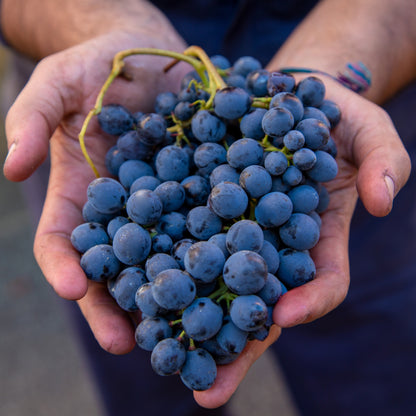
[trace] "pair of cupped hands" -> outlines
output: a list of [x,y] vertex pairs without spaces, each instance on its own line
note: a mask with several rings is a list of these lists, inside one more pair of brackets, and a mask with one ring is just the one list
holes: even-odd
[[[9,110],[6,120],[6,131],[9,153],[4,165],[4,174],[10,181],[22,181],[29,177],[50,153],[51,167],[47,195],[34,243],[35,257],[47,280],[59,296],[76,301],[101,347],[113,354],[126,354],[135,347],[134,326],[130,315],[121,310],[109,294],[105,285],[88,281],[79,264],[80,256],[72,246],[70,236],[73,229],[82,222],[82,207],[86,200],[86,187],[95,176],[80,150],[78,135],[87,113],[93,108],[98,93],[110,71],[113,57],[118,51],[139,46],[133,37],[126,34],[112,34],[99,37],[52,55],[40,61],[27,84]],[[336,102],[342,110],[342,119],[333,132],[338,149],[339,172],[336,179],[327,184],[331,199],[329,207],[323,215],[320,241],[311,251],[317,270],[316,279],[285,294],[276,305],[273,315],[274,324],[265,342],[251,341],[239,358],[231,364],[219,367],[217,379],[213,387],[206,391],[194,393],[195,400],[203,407],[214,408],[227,402],[253,363],[280,335],[281,329],[310,322],[328,313],[342,302],[348,292],[349,280],[348,243],[350,222],[358,195],[371,215],[386,216],[392,208],[394,198],[405,183],[410,173],[409,157],[388,115],[378,106],[326,77],[320,77],[326,84],[326,97]],[[191,69],[187,64],[176,65],[165,75],[162,68],[170,61],[166,58],[143,56],[127,58],[123,76],[117,79],[106,94],[105,102],[123,104],[135,111],[151,111],[156,93],[169,90],[177,91],[181,77]],[[104,162],[107,149],[115,144],[115,138],[102,134],[95,117],[89,127],[85,139],[89,153],[102,177],[107,175]]]

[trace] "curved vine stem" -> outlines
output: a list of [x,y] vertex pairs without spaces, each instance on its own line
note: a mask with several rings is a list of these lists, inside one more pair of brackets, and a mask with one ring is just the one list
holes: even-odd
[[208,86],[214,83],[216,87],[222,85],[219,79],[222,79],[205,53],[201,48],[195,47],[190,47],[184,53],[152,48],[134,48],[121,51],[114,55],[112,69],[107,79],[103,85],[98,95],[93,109],[90,110],[85,119],[78,137],[82,153],[96,176],[100,177],[99,173],[89,155],[85,145],[85,136],[89,123],[94,115],[98,115],[101,111],[104,97],[108,89],[116,78],[121,74],[124,66],[124,59],[130,56],[137,55],[152,55],[168,57],[172,58],[177,61],[183,61],[189,63],[198,73],[203,81],[207,82],[204,71],[207,70],[209,78]]

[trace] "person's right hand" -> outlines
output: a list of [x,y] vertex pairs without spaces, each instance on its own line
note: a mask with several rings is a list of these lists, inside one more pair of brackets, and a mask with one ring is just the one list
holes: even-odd
[[[134,330],[130,317],[116,305],[107,292],[105,285],[89,282],[80,266],[80,256],[71,245],[70,236],[73,229],[83,221],[81,211],[86,199],[86,190],[89,183],[95,176],[81,153],[78,136],[87,113],[92,109],[99,91],[110,72],[114,54],[122,50],[142,46],[138,38],[125,33],[118,32],[102,36],[48,57],[39,63],[29,81],[9,111],[6,120],[6,132],[9,149],[9,155],[4,166],[4,174],[11,181],[21,181],[29,177],[44,160],[50,148],[51,168],[47,196],[35,238],[34,251],[36,259],[46,278],[58,295],[66,299],[77,300],[83,313],[100,345],[107,351],[117,354],[126,353],[135,346]],[[162,68],[170,62],[169,58],[142,56],[126,58],[125,76],[117,79],[106,94],[104,103],[121,103],[133,111],[150,111],[156,93],[170,89],[175,91],[183,74],[192,68],[188,65],[178,65],[165,76]],[[101,175],[107,176],[104,162],[107,149],[115,144],[116,137],[105,136],[100,130],[95,116],[88,129],[85,140],[88,151]],[[155,41],[151,46],[164,48]]]

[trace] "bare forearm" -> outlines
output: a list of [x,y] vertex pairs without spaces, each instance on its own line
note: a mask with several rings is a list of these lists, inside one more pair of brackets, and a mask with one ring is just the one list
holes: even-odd
[[77,44],[81,42],[114,30],[121,30],[132,33],[136,33],[146,40],[148,44],[139,46],[151,46],[164,47],[168,49],[183,49],[184,45],[183,41],[162,13],[147,1],[127,0],[114,1],[110,0],[77,0],[65,2],[61,2],[54,0],[2,0],[2,26],[5,37],[12,47],[35,59],[39,59]]
[[272,60],[270,67],[275,68],[290,66],[301,66],[319,69],[335,75],[342,69],[346,62],[362,61],[369,67],[373,76],[372,86],[365,96],[376,102],[382,102],[416,77],[416,2],[412,0],[322,0],[296,30]]

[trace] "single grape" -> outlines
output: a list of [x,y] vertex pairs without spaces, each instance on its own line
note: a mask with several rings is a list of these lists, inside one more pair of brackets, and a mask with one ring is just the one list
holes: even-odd
[[130,188],[134,181],[140,177],[145,176],[155,176],[152,167],[147,163],[141,160],[127,160],[120,166],[119,171],[119,179],[121,183],[126,189],[130,189]]
[[212,356],[205,350],[201,348],[194,349],[196,350],[187,351],[186,355],[186,359],[184,364],[180,371],[180,376],[183,383],[191,390],[200,391],[206,390],[212,386],[216,378],[217,372],[216,364]]
[[258,198],[266,194],[271,190],[272,186],[272,179],[268,171],[263,167],[259,165],[252,165],[247,167],[241,172],[239,182],[240,186],[244,189],[251,198]]
[[92,247],[85,252],[82,256],[80,262],[81,267],[86,275],[88,279],[98,282],[104,282],[109,279],[113,278],[117,276],[121,267],[120,262],[114,254],[113,247],[107,244],[100,244]]
[[114,253],[121,262],[127,265],[135,265],[140,263],[148,257],[151,249],[151,239],[149,233],[139,225],[135,223],[128,223],[119,228],[115,235],[114,234],[113,245]]
[[242,296],[239,296],[232,301],[230,309],[230,314],[232,322],[239,328],[244,331],[254,331],[262,327],[265,323],[268,317],[268,313],[267,306],[261,298],[255,295],[246,295]]
[[93,180],[88,186],[87,191],[88,201],[100,212],[106,214],[111,214],[120,211],[125,205],[127,198],[127,193],[123,186],[119,182],[114,179],[106,177],[102,177]]
[[214,114],[206,110],[199,110],[192,118],[191,124],[191,128],[194,135],[200,142],[219,142],[224,136],[226,132],[226,126],[224,122]]
[[248,137],[253,139],[258,140],[262,139],[265,135],[265,134],[262,128],[262,120],[264,116],[267,111],[266,109],[256,108],[243,116],[240,122],[240,130],[244,137]]
[[211,237],[211,236],[220,232],[222,228],[222,222],[220,217],[212,210],[207,206],[198,206],[190,210],[186,218],[186,227],[189,232],[192,236],[201,240],[206,240]]
[[263,231],[259,225],[255,221],[249,220],[242,220],[233,224],[229,229],[226,235],[226,246],[228,251],[232,254],[242,250],[248,250],[258,252],[260,251],[263,245],[264,240],[264,236]]
[[170,145],[163,148],[159,152],[156,157],[155,164],[158,176],[162,181],[180,181],[189,176],[189,158],[187,152],[183,149],[174,145]]
[[213,103],[213,109],[217,116],[230,120],[237,119],[241,117],[248,112],[251,106],[251,100],[250,96],[244,89],[236,87],[225,87],[217,92],[214,98]]
[[294,90],[296,83],[295,79],[292,74],[287,74],[276,71],[275,72],[271,72],[267,84],[267,88],[269,96],[274,96],[281,92],[290,92]]
[[289,219],[293,211],[293,205],[289,197],[284,192],[272,192],[267,194],[260,199],[255,209],[255,217],[257,222],[264,227],[276,227],[281,225]]
[[239,295],[246,295],[255,293],[262,289],[265,283],[267,276],[267,265],[264,259],[256,252],[246,250],[242,250],[231,255],[225,262],[223,273],[224,282],[230,290]]
[[180,269],[180,267],[176,260],[171,256],[165,253],[157,253],[147,259],[145,265],[145,273],[148,281],[153,281],[160,272],[164,270],[171,269]]
[[251,165],[260,165],[262,161],[263,157],[263,149],[260,143],[255,140],[251,138],[244,138],[236,141],[230,146],[227,152],[227,160],[229,165],[240,171],[247,167]]
[[280,237],[283,243],[289,247],[298,250],[308,250],[315,246],[319,239],[320,231],[316,222],[308,215],[301,213],[293,213],[287,222],[280,227],[279,232]]
[[316,272],[315,264],[307,251],[300,251],[289,248],[285,248],[279,252],[280,258],[280,266],[276,276],[283,282],[283,284],[289,288],[300,286],[315,278]]
[[121,105],[117,104],[109,104],[102,107],[101,111],[98,115],[98,121],[100,126],[102,130],[109,134],[114,135],[119,135],[133,128],[134,122],[134,118],[127,108]]
[[158,375],[167,376],[177,373],[182,367],[186,359],[186,352],[185,348],[181,342],[174,338],[165,338],[156,344],[152,351],[151,358],[151,364],[153,369]]
[[162,271],[158,274],[153,282],[152,288],[152,292],[154,299],[162,308],[173,311],[180,310],[191,304],[195,297],[196,293],[196,287],[192,278],[184,271],[176,269],[170,269]]
[[81,224],[74,229],[71,234],[71,242],[75,249],[81,253],[85,252],[90,248],[96,245],[101,244],[109,244],[109,237],[104,226],[102,224],[94,222],[89,222]]
[[151,317],[147,318],[140,322],[135,331],[135,339],[140,348],[147,351],[152,351],[161,340],[168,338],[170,338],[172,334],[172,330],[167,320],[161,317]]
[[285,135],[294,125],[294,118],[291,112],[282,107],[271,107],[265,114],[262,120],[262,127],[265,133],[266,134],[272,137],[279,137]]
[[222,308],[208,297],[202,297],[197,299],[196,299],[183,311],[182,318],[182,326],[188,336],[196,341],[204,341],[216,335],[222,326],[223,314]]
[[162,214],[163,207],[162,202],[155,192],[147,189],[143,189],[135,192],[127,199],[126,210],[128,215],[134,222],[143,226],[148,226],[154,224],[158,221]]
[[248,205],[248,197],[244,190],[237,184],[230,182],[221,182],[212,189],[208,199],[208,204],[212,211],[220,217],[226,219],[236,218],[242,215],[245,211]]
[[190,246],[185,255],[184,260],[185,270],[197,281],[205,283],[209,283],[215,280],[222,272],[225,261],[225,256],[219,247],[212,243],[207,241],[201,241]]

